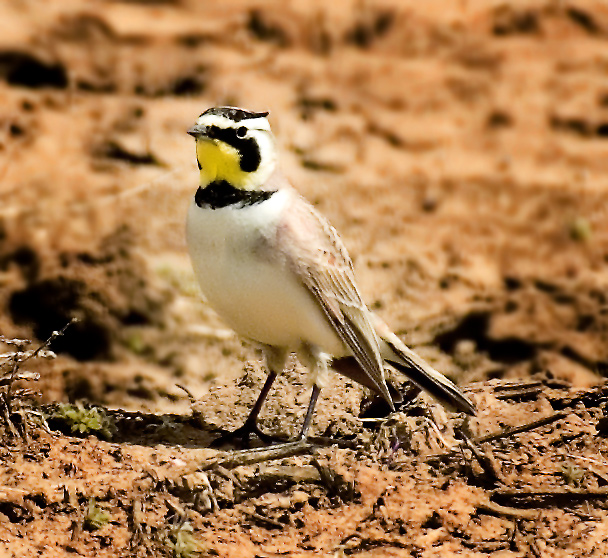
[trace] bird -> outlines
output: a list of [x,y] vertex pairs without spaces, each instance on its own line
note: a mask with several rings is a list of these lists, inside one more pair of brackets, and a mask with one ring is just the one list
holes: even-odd
[[390,392],[385,377],[385,366],[390,366],[405,374],[412,383],[429,393],[450,409],[472,415],[476,412],[475,406],[457,386],[406,346],[380,317],[365,305],[356,283],[353,263],[338,233],[325,217],[298,193],[278,168],[278,148],[269,123],[268,112],[256,112],[237,107],[220,106],[206,109],[187,132],[194,137],[199,174],[199,185],[187,211],[186,240],[195,276],[207,302],[237,334],[261,347],[268,371],[265,383],[244,424],[230,434],[247,441],[254,433],[264,442],[272,439],[258,427],[258,416],[275,379],[282,371],[290,354],[295,353],[299,361],[308,368],[311,395],[298,440],[307,440],[318,396],[331,380],[330,367],[382,396],[393,412],[397,397]]

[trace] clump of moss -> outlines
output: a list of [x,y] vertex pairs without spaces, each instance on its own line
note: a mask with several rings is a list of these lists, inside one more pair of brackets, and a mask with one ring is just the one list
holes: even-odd
[[47,420],[50,426],[54,427],[62,431],[69,430],[71,434],[94,434],[110,440],[115,430],[115,425],[113,419],[107,415],[104,409],[99,407],[86,407],[80,402],[74,404],[61,404],[57,405],[53,412],[47,415]]
[[173,558],[192,558],[201,555],[204,551],[204,547],[201,542],[194,536],[193,527],[189,522],[185,521],[169,530],[164,541],[165,545],[170,552]]
[[593,236],[593,232],[591,224],[588,219],[580,216],[572,220],[569,224],[569,234],[572,240],[580,242],[588,242]]
[[576,487],[580,486],[583,481],[585,477],[586,471],[582,468],[571,462],[567,462],[561,465],[560,471],[566,483]]
[[89,531],[94,531],[99,529],[104,526],[109,522],[110,518],[109,514],[104,510],[98,506],[94,498],[90,498],[88,504],[87,512],[86,512],[83,523],[84,528]]

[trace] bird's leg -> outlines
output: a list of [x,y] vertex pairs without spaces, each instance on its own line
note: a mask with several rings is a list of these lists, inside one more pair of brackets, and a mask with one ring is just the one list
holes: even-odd
[[282,369],[286,358],[286,352],[270,347],[266,347],[265,351],[269,372],[268,376],[262,389],[255,403],[246,420],[242,426],[231,432],[225,432],[211,444],[213,447],[220,447],[223,443],[235,440],[241,440],[244,446],[248,446],[251,435],[255,434],[263,441],[267,443],[277,440],[261,431],[257,424],[257,419],[274,381],[279,373]]
[[218,447],[229,441],[236,440],[241,440],[245,446],[248,446],[251,435],[255,434],[263,441],[267,442],[271,441],[268,436],[261,431],[257,424],[257,419],[266,398],[277,375],[276,372],[270,371],[263,387],[253,407],[243,425],[231,432],[224,432],[220,437],[213,441],[212,446]]
[[312,418],[314,413],[314,408],[321,390],[321,389],[318,385],[314,384],[312,390],[311,396],[306,413],[301,431],[298,440],[305,440],[307,437],[307,433],[309,429],[312,422]]
[[259,428],[257,424],[257,420],[260,412],[273,383],[276,378],[277,373],[273,371],[270,371],[263,387],[251,411],[243,425],[235,432],[241,432],[242,434],[249,433],[255,433],[261,439],[265,441],[265,435]]
[[341,447],[353,447],[353,441],[349,440],[342,440],[324,436],[318,437],[309,437],[308,432],[312,423],[315,407],[322,388],[326,386],[329,380],[329,366],[332,358],[314,345],[305,345],[299,353],[300,358],[306,363],[310,371],[310,378],[312,385],[312,391],[308,406],[300,434],[293,443],[309,443],[319,446],[325,446],[337,444]]
[[330,356],[322,351],[317,347],[313,345],[305,345],[300,352],[300,356],[306,363],[310,371],[310,380],[312,384],[312,391],[311,396],[300,434],[297,440],[306,440],[308,431],[311,425],[315,406],[322,388],[326,385],[328,381]]

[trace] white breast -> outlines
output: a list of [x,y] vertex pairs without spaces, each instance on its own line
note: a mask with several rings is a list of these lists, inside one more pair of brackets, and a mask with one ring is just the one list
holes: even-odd
[[196,276],[207,301],[238,334],[261,343],[297,350],[303,342],[312,344],[333,355],[343,354],[345,349],[317,303],[291,270],[277,260],[273,260],[261,249],[274,234],[289,200],[290,191],[280,191],[264,202],[240,208],[228,207],[216,209],[200,208],[193,202],[189,209],[187,223],[187,242]]

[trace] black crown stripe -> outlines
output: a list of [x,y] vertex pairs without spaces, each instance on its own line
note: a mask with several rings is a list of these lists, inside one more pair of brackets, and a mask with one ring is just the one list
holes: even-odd
[[208,115],[217,115],[226,117],[236,123],[243,121],[241,120],[259,118],[268,116],[269,112],[254,112],[232,107],[211,107],[199,116]]

